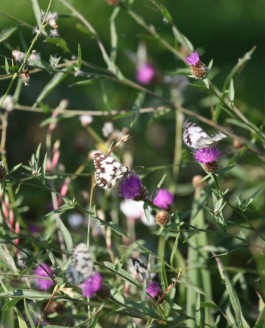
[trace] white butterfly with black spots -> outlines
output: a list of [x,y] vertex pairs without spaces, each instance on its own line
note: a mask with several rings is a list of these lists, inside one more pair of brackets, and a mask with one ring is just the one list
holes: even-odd
[[95,176],[96,182],[98,186],[106,190],[111,188],[127,174],[129,170],[128,167],[122,164],[110,156],[107,156],[100,152],[96,152],[94,155],[94,165],[96,169]]
[[93,262],[91,256],[88,251],[87,247],[85,243],[79,243],[75,248],[72,255],[71,261],[68,267],[67,266],[66,277],[68,282],[72,284],[77,285],[82,283],[87,279],[94,273],[94,269]]
[[200,127],[198,126],[194,123],[188,120],[187,119],[184,123],[183,140],[185,144],[189,147],[194,149],[207,148],[211,147],[213,145],[222,139],[227,137],[226,135],[220,132],[210,136]]
[[153,280],[156,278],[156,273],[152,272],[151,273],[148,269],[148,266],[145,259],[141,257],[139,258],[131,257],[128,262],[128,269],[130,273],[134,275],[142,282],[146,280],[148,281]]

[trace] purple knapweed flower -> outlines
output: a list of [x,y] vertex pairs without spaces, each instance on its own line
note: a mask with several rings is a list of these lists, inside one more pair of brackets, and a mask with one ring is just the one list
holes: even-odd
[[148,293],[147,295],[147,299],[150,299],[150,296],[154,298],[157,297],[160,291],[161,290],[160,285],[157,281],[153,281],[149,283],[146,289],[147,293]]
[[191,66],[191,70],[193,75],[196,79],[204,79],[207,77],[208,73],[208,69],[204,63],[202,62],[201,61],[199,55],[197,51],[196,51],[187,56],[186,58],[186,62]]
[[[53,274],[53,270],[45,263],[42,263],[40,267],[39,265],[33,272],[34,272],[34,275],[39,276],[34,279],[37,286],[40,290],[48,290],[54,283],[52,279],[50,278],[49,274],[51,275]],[[43,279],[44,277],[46,279]],[[45,269],[46,271],[43,270]],[[41,278],[42,276],[43,278]]]
[[195,160],[203,166],[204,170],[208,173],[212,173],[216,172],[218,168],[217,161],[221,155],[221,151],[215,146],[214,146],[210,148],[201,148],[197,150],[196,151],[194,154]]
[[145,63],[137,68],[136,77],[137,81],[142,84],[144,85],[148,85],[149,84],[154,80],[155,76],[155,70],[154,66],[148,63]]
[[218,160],[221,155],[221,152],[216,146],[209,148],[201,148],[197,150],[196,151],[194,155],[196,161],[202,164],[206,164],[210,163],[215,162]]
[[134,173],[131,173],[125,177],[121,182],[119,185],[119,192],[120,196],[126,199],[130,199],[141,200],[141,196],[143,196],[144,192],[144,188],[142,184],[142,182],[139,176]]
[[186,58],[187,63],[191,66],[195,66],[196,65],[200,62],[200,58],[198,52],[196,51],[192,53],[188,56]]
[[83,296],[90,298],[100,290],[102,285],[102,277],[99,272],[96,272],[96,273],[92,275],[81,284],[81,287]]
[[174,199],[174,195],[171,193],[166,189],[160,189],[157,194],[153,201],[153,204],[163,209],[168,209],[171,204],[172,204]]

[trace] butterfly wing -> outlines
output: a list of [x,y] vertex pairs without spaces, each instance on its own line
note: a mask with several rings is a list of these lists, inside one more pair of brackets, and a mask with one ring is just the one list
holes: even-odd
[[95,176],[96,182],[98,186],[104,189],[109,189],[115,186],[115,185],[128,171],[128,167],[120,163],[110,156],[105,156],[102,152],[98,152],[94,154],[94,165],[96,169]]
[[214,135],[210,136],[200,127],[198,126],[194,123],[188,120],[184,122],[183,140],[185,144],[189,147],[194,149],[205,148],[212,146],[215,143],[226,137],[227,136],[222,133],[218,133]]
[[147,264],[145,259],[141,257],[139,258],[131,257],[128,262],[128,269],[131,273],[136,275],[138,279],[142,282],[146,280],[151,280],[155,279],[156,275],[156,273],[150,271]]
[[87,247],[85,243],[79,243],[75,248],[72,255],[71,261],[68,267],[67,266],[66,277],[68,282],[77,285],[77,284],[81,284],[83,282],[93,274],[93,262],[89,253],[87,249]]

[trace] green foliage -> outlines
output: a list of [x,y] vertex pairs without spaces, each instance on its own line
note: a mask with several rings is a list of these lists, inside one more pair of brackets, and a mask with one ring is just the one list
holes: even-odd
[[[254,37],[242,45],[237,45],[242,33],[231,27],[239,12],[251,12],[257,25],[264,5],[257,2],[250,5],[226,0],[217,1],[212,9],[206,0],[190,4],[186,0],[172,1],[97,0],[80,3],[66,0],[32,1],[21,0],[13,7],[6,1],[1,1],[0,10],[4,23],[0,31],[1,54],[0,71],[1,94],[0,239],[0,282],[1,326],[6,327],[127,327],[264,327],[264,300],[265,296],[264,259],[265,226],[264,221],[264,147],[265,137],[263,111],[259,108],[264,90],[260,93],[260,73],[251,77],[251,72],[262,72],[259,62],[264,44]],[[183,140],[183,129],[185,117],[207,130],[225,133],[226,138],[217,143],[222,149],[222,157],[215,161],[196,163],[192,155],[197,147],[187,150]],[[120,182],[137,173],[141,182],[140,191],[129,200],[122,199],[123,192]],[[91,151],[96,150],[113,158],[104,161],[114,164],[115,169],[108,167],[100,173]],[[123,168],[119,162],[127,166],[127,173],[111,188],[100,188],[114,171]],[[185,58],[197,49],[208,75],[195,75],[200,63],[189,66]],[[90,298],[84,296],[84,280],[89,284],[99,271],[103,282]],[[74,249],[79,243],[86,243],[89,253],[75,254]],[[83,283],[75,284],[69,277],[80,273]],[[166,190],[168,196],[159,201],[161,190]],[[126,194],[135,192],[132,182]]]

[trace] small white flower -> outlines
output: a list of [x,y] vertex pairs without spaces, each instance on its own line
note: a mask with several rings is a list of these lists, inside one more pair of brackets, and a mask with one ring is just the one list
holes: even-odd
[[40,31],[38,27],[36,26],[33,30],[33,34],[39,35],[40,33]]
[[120,208],[124,215],[129,219],[134,220],[141,219],[141,220],[145,225],[149,226],[153,226],[156,224],[154,216],[150,213],[150,218],[148,222],[144,209],[144,202],[142,201],[136,201],[129,199],[127,199],[120,203]]
[[25,53],[18,50],[12,50],[12,55],[16,62],[22,62],[25,57]]
[[33,50],[28,58],[28,62],[31,63],[35,63],[40,61],[41,60],[40,56],[39,52],[38,54],[35,50]]
[[92,123],[93,119],[93,117],[89,115],[82,115],[79,117],[80,123],[81,121],[82,126],[86,127],[87,126],[91,123]]
[[[13,97],[11,95],[7,95],[2,105],[2,108],[9,112],[13,110],[14,106]],[[3,97],[1,97],[0,102],[2,102]]]
[[114,126],[112,122],[106,122],[103,127],[102,130],[103,136],[107,138],[114,130]]
[[69,215],[67,221],[68,219],[68,223],[70,227],[74,229],[78,229],[82,224],[84,220],[84,218],[81,214],[77,213],[73,213]]
[[54,38],[59,37],[59,34],[57,29],[53,29],[51,30],[50,31],[50,37]]
[[54,70],[58,65],[60,61],[61,57],[53,57],[51,54],[50,57],[49,61],[51,65],[51,66]]

